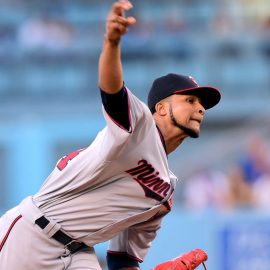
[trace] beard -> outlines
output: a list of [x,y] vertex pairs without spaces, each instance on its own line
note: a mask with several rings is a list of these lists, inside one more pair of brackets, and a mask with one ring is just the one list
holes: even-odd
[[170,111],[170,117],[172,122],[174,126],[178,128],[187,134],[189,137],[194,138],[198,138],[199,136],[199,132],[191,128],[189,128],[183,125],[178,122],[177,121],[173,113],[172,107],[170,103],[169,113]]

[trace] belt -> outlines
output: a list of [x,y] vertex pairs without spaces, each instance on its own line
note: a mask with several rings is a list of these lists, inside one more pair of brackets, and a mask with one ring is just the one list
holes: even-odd
[[[51,237],[53,238],[64,245],[70,252],[72,254],[80,250],[88,247],[87,245],[83,243],[73,239],[62,231],[60,230],[59,230]],[[42,229],[44,229],[50,222],[48,219],[43,216],[39,218],[34,222]]]

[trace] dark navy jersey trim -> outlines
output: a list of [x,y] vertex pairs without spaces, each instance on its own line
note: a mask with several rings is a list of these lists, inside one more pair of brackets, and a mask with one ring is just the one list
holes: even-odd
[[165,141],[163,136],[158,126],[156,125],[158,132],[160,136],[161,141],[163,145],[165,152],[167,155],[167,151]]
[[117,251],[107,250],[107,255],[110,254],[110,255],[114,255],[115,257],[120,256],[118,257],[119,259],[121,255],[122,259],[124,257],[128,258],[135,262],[139,262],[139,263],[143,262],[143,260],[134,256],[131,255],[126,252],[121,251]]
[[100,88],[101,97],[104,108],[108,114],[114,121],[117,125],[126,130],[130,133],[131,127],[129,112],[129,107],[128,96],[126,88],[123,85],[123,88],[118,92],[114,94],[110,94],[105,92],[101,89]]

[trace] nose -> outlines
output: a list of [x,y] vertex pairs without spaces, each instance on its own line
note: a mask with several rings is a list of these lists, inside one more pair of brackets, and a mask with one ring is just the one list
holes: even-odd
[[205,109],[201,103],[198,103],[198,113],[200,113],[203,117],[205,113]]

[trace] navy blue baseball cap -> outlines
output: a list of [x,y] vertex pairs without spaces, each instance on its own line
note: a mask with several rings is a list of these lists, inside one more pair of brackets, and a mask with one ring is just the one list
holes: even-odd
[[201,86],[197,83],[193,77],[177,74],[170,73],[166,75],[158,78],[153,82],[153,83],[148,95],[148,107],[153,114],[155,111],[155,105],[160,101],[174,94],[181,94],[194,95],[199,97],[204,108],[209,109],[215,106],[221,100],[221,95],[220,91],[216,88],[209,86]]

